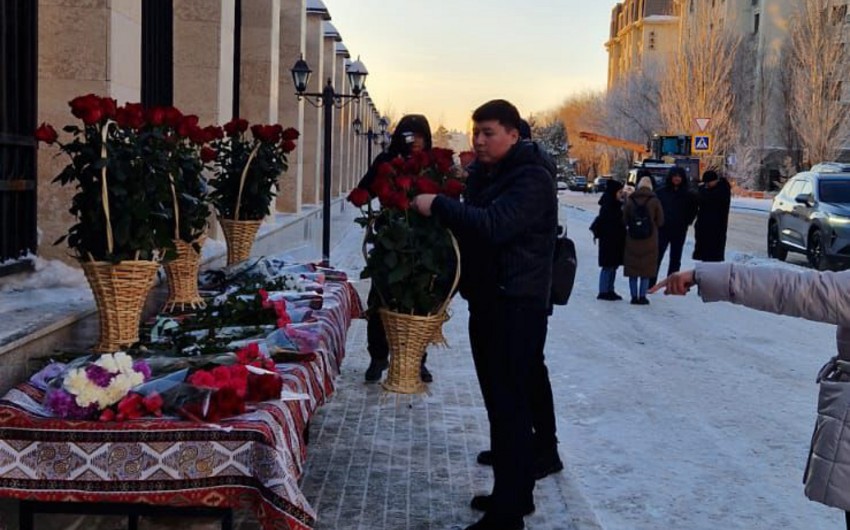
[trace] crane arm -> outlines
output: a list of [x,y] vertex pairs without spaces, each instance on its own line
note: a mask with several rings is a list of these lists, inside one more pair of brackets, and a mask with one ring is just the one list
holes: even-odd
[[601,143],[615,147],[627,149],[639,154],[650,154],[649,150],[645,145],[630,141],[603,135],[591,132],[581,131],[579,134],[579,138],[591,142]]

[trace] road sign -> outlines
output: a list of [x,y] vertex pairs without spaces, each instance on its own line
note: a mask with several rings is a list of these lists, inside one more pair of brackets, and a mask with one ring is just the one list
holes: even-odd
[[713,145],[712,144],[712,136],[708,134],[701,134],[699,135],[694,135],[692,138],[692,149],[691,149],[694,154],[711,154]]
[[699,131],[702,132],[706,131],[707,128],[711,120],[712,119],[703,117],[701,118],[696,118],[695,121],[697,125]]

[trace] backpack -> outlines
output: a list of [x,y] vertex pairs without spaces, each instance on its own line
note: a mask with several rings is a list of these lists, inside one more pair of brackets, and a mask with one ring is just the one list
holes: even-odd
[[577,259],[575,246],[573,241],[566,236],[563,227],[559,227],[558,236],[556,239],[552,275],[552,281],[550,295],[550,300],[553,305],[566,305],[570,297],[573,287],[575,279],[577,266]]
[[642,203],[638,203],[634,198],[630,197],[634,207],[631,212],[626,226],[628,234],[632,239],[640,240],[650,238],[653,232],[653,226],[647,206],[648,199]]

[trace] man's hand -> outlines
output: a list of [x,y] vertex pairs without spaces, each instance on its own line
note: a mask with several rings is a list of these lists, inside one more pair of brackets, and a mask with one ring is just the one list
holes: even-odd
[[434,194],[421,194],[414,197],[410,206],[416,211],[422,215],[429,217],[432,215],[431,207],[436,195]]
[[685,295],[694,284],[694,270],[688,270],[675,273],[660,281],[648,291],[651,295],[664,288],[664,295]]

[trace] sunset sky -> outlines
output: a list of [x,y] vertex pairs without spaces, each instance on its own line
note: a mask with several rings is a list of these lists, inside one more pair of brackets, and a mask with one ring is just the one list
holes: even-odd
[[396,118],[406,113],[424,113],[435,129],[440,123],[451,129],[466,130],[471,111],[481,103],[494,98],[508,99],[518,106],[523,115],[550,110],[572,93],[605,87],[607,75],[607,55],[603,44],[607,38],[613,1],[587,0],[324,0],[345,44],[355,58],[359,54],[369,70],[367,87],[380,112],[391,112]]

